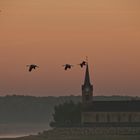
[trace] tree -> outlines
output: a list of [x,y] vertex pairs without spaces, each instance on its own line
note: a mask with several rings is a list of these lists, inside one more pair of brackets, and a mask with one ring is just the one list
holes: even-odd
[[81,124],[81,103],[78,103],[76,104],[72,101],[68,102],[66,102],[62,104],[60,104],[57,106],[55,106],[54,110],[53,119],[54,121],[50,123],[50,126],[55,127],[66,126],[70,126],[77,125]]

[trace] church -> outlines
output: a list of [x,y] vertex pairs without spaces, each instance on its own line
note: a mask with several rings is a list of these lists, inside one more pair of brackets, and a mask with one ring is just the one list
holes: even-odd
[[96,101],[94,100],[93,91],[94,90],[93,86],[90,81],[89,66],[87,63],[86,68],[84,84],[82,86],[82,112],[81,121],[82,125],[87,126],[107,126],[111,127],[118,126],[140,126],[140,100],[113,101]]

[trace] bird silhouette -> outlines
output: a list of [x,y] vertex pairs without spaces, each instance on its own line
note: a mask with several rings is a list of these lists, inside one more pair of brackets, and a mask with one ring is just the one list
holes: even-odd
[[34,69],[38,68],[40,67],[34,64],[30,64],[32,65],[27,65],[28,68],[29,66],[29,72],[30,72]]
[[73,67],[73,65],[69,64],[65,64],[64,66],[63,64],[64,70],[72,69],[70,68]]
[[86,61],[85,61],[81,61],[83,62],[79,64],[77,64],[81,66],[82,69],[84,65],[85,67],[87,63]]

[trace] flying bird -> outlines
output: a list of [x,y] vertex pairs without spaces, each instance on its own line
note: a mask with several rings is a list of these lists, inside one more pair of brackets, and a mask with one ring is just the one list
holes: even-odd
[[29,66],[29,72],[31,72],[33,68],[34,69],[38,68],[40,67],[34,64],[30,64],[32,65],[27,65],[28,68]]
[[72,66],[73,68],[73,65],[67,64],[65,64],[64,66],[63,64],[64,70],[71,69]]
[[86,61],[85,61],[81,61],[83,62],[79,64],[77,64],[81,66],[82,69],[84,65],[85,67],[87,63]]

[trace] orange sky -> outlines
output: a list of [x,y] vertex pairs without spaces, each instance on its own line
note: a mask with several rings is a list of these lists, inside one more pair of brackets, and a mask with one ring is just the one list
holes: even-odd
[[[94,95],[134,95],[132,96],[140,95],[140,48],[140,0],[0,0],[0,66],[1,64],[0,73],[0,95],[13,94],[20,94],[40,96],[59,95],[81,95],[81,84],[83,83],[84,75],[84,68],[83,70],[76,66],[72,70],[65,72],[61,66],[66,63],[78,64],[81,61],[87,56],[89,57],[89,61],[91,78],[92,83],[94,83]],[[32,63],[39,64],[40,69],[31,73],[27,72],[26,65]]]

